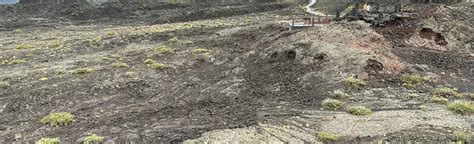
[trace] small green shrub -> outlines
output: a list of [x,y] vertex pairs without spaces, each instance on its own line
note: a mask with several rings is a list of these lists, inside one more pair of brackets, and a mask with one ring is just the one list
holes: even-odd
[[22,45],[18,45],[15,49],[19,50],[28,49],[32,49],[35,47],[33,45],[25,44],[20,44]]
[[453,134],[454,140],[457,142],[465,143],[469,143],[471,140],[471,132],[467,131],[455,131]]
[[138,77],[138,74],[135,72],[127,72],[126,71],[125,76],[129,78],[134,79]]
[[99,143],[103,141],[104,139],[104,137],[94,134],[91,135],[86,137],[84,143],[86,144],[95,143]]
[[174,50],[171,48],[167,46],[162,45],[156,48],[156,52],[158,52],[160,54],[169,54],[174,53]]
[[110,62],[108,61],[112,61],[115,60],[106,56],[99,58],[103,61]]
[[448,104],[448,109],[455,112],[459,114],[467,114],[474,113],[474,104],[472,102],[462,101],[455,101]]
[[362,87],[366,85],[366,82],[360,79],[356,78],[352,76],[352,77],[347,78],[345,81],[346,85],[347,85],[354,88]]
[[10,86],[9,82],[0,80],[0,88],[6,88]]
[[93,73],[95,70],[91,68],[78,68],[74,70],[73,74],[77,75],[86,74]]
[[339,138],[339,136],[335,135],[335,134],[323,131],[322,131],[317,134],[317,138],[321,141],[326,142],[333,142],[338,140]]
[[474,93],[470,93],[469,96],[470,99],[473,100],[474,100]]
[[434,96],[443,97],[447,97],[452,96],[460,98],[464,96],[462,94],[457,92],[458,91],[452,88],[444,87],[441,88],[437,88],[432,91],[432,95]]
[[52,127],[63,126],[71,124],[73,121],[74,117],[71,113],[67,112],[60,112],[56,113],[52,113],[46,116],[40,120],[41,123],[46,124],[50,124]]
[[174,37],[170,39],[167,41],[167,43],[172,44],[179,44],[180,42],[180,40],[176,37]]
[[120,62],[116,62],[112,64],[112,67],[117,68],[126,68],[130,66],[126,63]]
[[418,74],[405,74],[401,76],[401,80],[403,83],[402,85],[407,88],[411,88],[409,89],[415,88],[424,84],[425,80],[425,78]]
[[26,63],[26,60],[15,59],[15,60],[10,61],[10,63],[8,64],[14,65]]
[[447,105],[449,102],[450,101],[446,98],[438,97],[433,97],[432,100],[432,102],[440,104]]
[[341,107],[343,103],[340,101],[335,99],[331,99],[330,98],[323,100],[322,104],[321,104],[324,109],[331,110],[337,110]]
[[41,138],[40,140],[36,141],[36,144],[60,144],[60,142],[59,138]]
[[193,53],[198,53],[196,54],[202,53],[206,53],[210,51],[207,49],[201,48],[197,48],[193,50]]
[[370,110],[369,108],[362,106],[352,106],[354,107],[350,107],[348,110],[349,113],[353,115],[356,115],[360,116],[372,114],[371,108]]
[[347,93],[341,90],[336,90],[333,92],[333,96],[337,99],[344,99],[349,98],[350,95]]
[[102,36],[98,36],[91,38],[87,40],[89,46],[99,46],[101,41],[102,41],[103,37],[102,39]]

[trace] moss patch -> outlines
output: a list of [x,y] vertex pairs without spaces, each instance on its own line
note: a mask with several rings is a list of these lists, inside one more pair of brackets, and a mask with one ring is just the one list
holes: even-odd
[[112,67],[115,68],[127,68],[130,66],[126,63],[122,62],[116,62],[112,64]]
[[168,67],[168,66],[162,63],[160,63],[154,60],[150,59],[146,59],[144,62],[148,67],[156,70],[162,70]]
[[68,125],[72,123],[74,118],[74,117],[71,113],[67,112],[60,112],[56,113],[52,113],[46,116],[39,121],[44,124],[49,124],[54,127]]
[[316,138],[317,136],[318,140],[325,142],[333,142],[338,140],[339,138],[339,136],[335,135],[335,134],[323,131],[322,131],[318,133],[317,132]]
[[10,86],[9,82],[5,81],[0,81],[0,88],[6,88]]
[[447,105],[449,102],[450,101],[446,98],[438,97],[433,97],[432,100],[432,102],[440,104]]
[[193,53],[199,54],[202,53],[206,53],[210,51],[207,49],[201,48],[197,48],[193,50]]
[[103,141],[104,139],[104,137],[94,134],[91,135],[86,137],[84,143],[86,144],[95,143],[99,143]]
[[28,49],[32,49],[35,47],[33,45],[25,44],[21,44],[23,45],[18,45],[15,49],[19,50]]
[[171,48],[167,46],[162,45],[158,47],[157,47],[155,51],[159,53],[160,54],[169,54],[174,53],[174,50]]
[[16,59],[15,59],[9,62],[11,63],[8,64],[14,65],[26,63],[26,60]]
[[459,114],[470,114],[474,113],[474,104],[472,102],[464,101],[454,101],[456,102],[452,102],[448,104],[448,109]]
[[91,68],[78,68],[74,70],[73,73],[73,74],[78,75],[86,74],[93,73],[95,70]]
[[411,88],[410,89],[418,87],[424,84],[425,80],[425,78],[418,74],[405,74],[401,76],[401,81],[403,82],[402,85],[407,88]]
[[467,131],[455,131],[453,134],[454,139],[456,142],[465,143],[469,143],[471,140],[471,134],[472,136],[471,132]]
[[60,144],[60,139],[58,138],[41,138],[40,140],[36,141],[36,144]]
[[334,99],[328,99],[330,98],[323,100],[322,104],[321,104],[324,109],[331,110],[337,110],[341,107],[343,103],[341,101]]
[[441,87],[443,88],[437,88],[432,91],[432,95],[434,96],[443,97],[451,97],[449,96],[461,98],[464,96],[460,93],[458,93],[456,89],[445,87]]
[[352,106],[354,107],[350,107],[348,110],[349,113],[353,115],[363,116],[364,115],[368,115],[372,114],[371,108],[370,110],[369,108],[362,106]]
[[345,82],[346,85],[353,88],[357,88],[362,87],[366,85],[366,82],[360,79],[354,77],[350,77],[346,79]]

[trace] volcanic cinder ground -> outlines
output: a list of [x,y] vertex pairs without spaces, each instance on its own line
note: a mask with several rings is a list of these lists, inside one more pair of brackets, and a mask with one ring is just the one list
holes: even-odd
[[[257,4],[205,5],[185,4],[105,4],[100,7],[85,4],[55,5],[30,5],[0,6],[0,104],[0,143],[31,142],[44,138],[58,138],[63,142],[81,142],[92,133],[103,136],[105,142],[134,141],[139,143],[148,142],[183,142],[187,143],[222,142],[237,142],[296,143],[325,141],[317,133],[327,132],[338,136],[337,142],[413,141],[424,142],[469,141],[459,137],[460,133],[469,136],[473,128],[474,58],[474,4],[468,3],[451,5],[411,4],[403,6],[403,11],[408,17],[387,18],[381,26],[375,27],[363,20],[350,21],[343,20],[304,29],[288,31],[288,23],[294,18],[301,17],[298,6],[290,3],[261,3]],[[53,112],[68,112],[75,116],[72,123],[55,127],[40,122],[42,118]],[[352,115],[347,110],[354,106],[364,106],[372,110],[372,114],[362,116]],[[420,75],[424,81],[414,87],[407,87],[403,75]],[[326,98],[342,102],[341,107],[333,111],[321,105]],[[365,85],[356,86],[347,84],[350,78],[363,81]],[[465,104],[462,113],[451,106],[460,102]],[[441,89],[448,89],[455,93],[436,93]]]

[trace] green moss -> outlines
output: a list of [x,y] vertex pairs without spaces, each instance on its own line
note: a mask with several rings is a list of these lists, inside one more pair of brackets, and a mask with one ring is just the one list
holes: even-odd
[[467,131],[455,131],[453,134],[454,139],[456,142],[465,143],[469,143],[471,140],[471,134],[472,136],[471,132]]
[[150,64],[157,63],[155,60],[149,59],[147,59],[143,62],[146,64]]
[[349,113],[353,115],[363,116],[364,115],[368,115],[372,114],[371,108],[370,110],[369,108],[362,106],[352,106],[354,107],[350,107],[348,110]]
[[115,59],[111,58],[110,58],[106,56],[99,58],[102,60],[100,61],[110,62],[108,61],[112,61]]
[[36,144],[60,144],[60,142],[59,138],[41,138],[40,140],[36,141]]
[[339,99],[346,99],[350,97],[351,96],[347,93],[341,90],[337,90],[333,92],[333,94],[334,98]]
[[167,68],[168,66],[162,63],[160,63],[154,60],[150,59],[146,59],[144,63],[150,68],[157,70],[161,70]]
[[179,44],[180,42],[180,40],[176,37],[174,37],[170,39],[167,41],[167,43],[172,44]]
[[433,97],[432,100],[432,102],[440,104],[447,105],[449,102],[450,101],[446,98],[438,97]]
[[206,53],[210,51],[207,49],[201,48],[197,48],[193,50],[193,53],[198,53],[196,54],[202,53]]
[[20,44],[22,45],[18,45],[15,49],[19,50],[28,49],[32,49],[35,47],[33,45],[25,44]]
[[97,36],[92,38],[87,40],[89,46],[99,46],[101,41],[102,41],[102,36]]
[[448,109],[459,114],[469,114],[474,113],[474,104],[472,102],[464,101],[455,101],[448,104]]
[[154,63],[152,64],[148,64],[147,66],[153,69],[157,70],[161,70],[167,68],[167,65],[160,63]]
[[95,143],[99,143],[103,141],[104,139],[104,137],[94,134],[91,135],[86,137],[84,143],[86,144]]
[[0,80],[0,88],[6,88],[10,86],[9,82]]
[[442,97],[447,97],[451,96],[461,98],[464,96],[462,94],[457,92],[458,91],[452,88],[444,87],[441,88],[438,88],[433,90],[432,93],[433,96]]
[[158,52],[160,54],[169,54],[174,53],[174,50],[171,48],[167,46],[163,45],[160,46],[156,48],[156,52]]
[[346,85],[347,85],[353,88],[357,88],[362,87],[366,85],[366,82],[360,79],[356,78],[352,76],[352,77],[347,78],[345,81]]
[[62,44],[58,42],[54,43],[49,46],[52,48],[58,48],[62,47]]
[[194,42],[189,40],[182,43],[188,45],[194,44]]
[[331,110],[337,110],[341,107],[343,103],[341,101],[334,99],[328,99],[330,98],[323,100],[322,104],[321,104],[324,109]]
[[409,89],[415,88],[424,84],[425,80],[425,78],[418,74],[405,74],[401,76],[401,81],[403,82],[402,85],[407,88],[411,88]]
[[63,126],[71,124],[73,121],[74,117],[71,113],[67,112],[60,112],[56,113],[52,113],[46,116],[39,121],[44,124],[49,124],[54,127],[61,126]]
[[112,67],[117,68],[126,68],[130,66],[126,63],[120,62],[116,62],[112,64]]
[[26,63],[26,60],[16,59],[12,60],[11,60],[9,64],[14,65]]
[[338,140],[339,138],[339,136],[335,135],[335,134],[323,131],[320,132],[316,135],[318,139],[319,140],[325,142],[333,142]]
[[73,73],[73,74],[78,75],[86,74],[93,73],[95,70],[91,68],[78,68],[74,70]]
[[126,71],[125,76],[131,79],[136,79],[138,76],[139,75],[135,72],[127,72]]
[[48,79],[48,77],[42,77],[38,79],[41,81],[47,81]]

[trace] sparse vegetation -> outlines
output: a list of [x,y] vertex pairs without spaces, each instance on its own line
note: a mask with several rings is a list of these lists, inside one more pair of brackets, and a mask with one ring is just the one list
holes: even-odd
[[432,102],[440,104],[447,105],[449,102],[450,101],[446,98],[438,97],[433,97],[432,100]]
[[160,54],[169,54],[174,53],[174,50],[173,49],[169,47],[164,45],[160,45],[160,46],[156,48],[156,52],[158,52]]
[[91,135],[86,137],[84,143],[86,144],[95,143],[99,143],[103,141],[104,139],[104,137],[94,134]]
[[353,115],[363,116],[364,115],[368,115],[372,114],[371,108],[370,110],[369,108],[362,106],[352,106],[354,107],[350,107],[348,110],[349,113]]
[[469,94],[468,95],[471,100],[474,100],[474,93],[471,93]]
[[99,46],[100,41],[102,41],[102,36],[98,36],[91,38],[87,40],[89,46]]
[[84,68],[78,68],[73,71],[73,74],[78,75],[86,74],[93,73],[95,70],[91,68],[86,68],[88,67]]
[[156,70],[161,70],[167,68],[167,65],[166,65],[162,63],[160,63],[154,60],[150,59],[146,59],[144,63],[149,67]]
[[401,76],[401,81],[403,82],[402,85],[407,88],[411,88],[409,89],[415,88],[424,84],[425,80],[426,79],[422,76],[418,74],[405,74]]
[[207,49],[201,48],[197,48],[193,50],[193,53],[198,53],[196,54],[202,53],[206,53],[210,51]]
[[437,88],[432,91],[433,96],[444,97],[449,97],[451,96],[460,98],[464,96],[460,93],[458,93],[456,89],[445,87],[441,87],[443,88]]
[[42,77],[38,79],[41,81],[47,81],[48,79],[48,77]]
[[455,131],[453,134],[454,139],[456,142],[465,143],[469,143],[471,140],[471,132],[467,131]]
[[108,61],[112,61],[115,60],[106,56],[99,58],[103,61],[110,62]]
[[347,78],[345,81],[346,85],[347,85],[353,88],[357,88],[362,87],[366,85],[366,82],[360,79],[356,78],[352,76],[352,77]]
[[67,112],[58,112],[56,113],[52,113],[46,116],[39,121],[44,124],[49,124],[53,127],[69,125],[70,124],[73,122],[74,117],[71,113]]
[[33,45],[27,44],[21,44],[23,45],[18,45],[15,49],[19,50],[28,49],[32,49],[35,47]]
[[58,48],[62,47],[62,44],[59,42],[58,42],[51,44],[50,47],[53,48]]
[[130,66],[126,63],[122,62],[116,62],[112,64],[112,67],[117,68],[126,68]]
[[321,104],[324,109],[331,110],[337,110],[341,107],[343,103],[340,101],[335,99],[331,99],[330,98],[323,100],[322,104]]
[[127,72],[126,71],[125,76],[131,79],[134,79],[138,77],[138,74],[135,72]]
[[190,40],[186,40],[188,41],[183,42],[183,44],[190,45],[190,44],[194,44],[194,42]]
[[455,101],[448,104],[448,109],[459,114],[467,114],[474,113],[474,104],[472,102],[464,101]]
[[58,138],[41,138],[40,140],[36,141],[36,144],[60,144],[60,139]]
[[26,63],[26,60],[16,59],[12,60],[11,60],[9,64],[14,65]]
[[167,41],[167,43],[172,44],[179,44],[180,42],[180,40],[176,37],[174,37],[170,39]]
[[341,90],[335,90],[333,93],[334,98],[339,99],[345,99],[349,97],[350,95],[347,93]]
[[321,141],[326,142],[333,142],[338,140],[339,138],[340,137],[334,134],[329,132],[322,131],[317,134],[317,138]]
[[9,82],[0,80],[0,88],[6,88],[10,86]]

